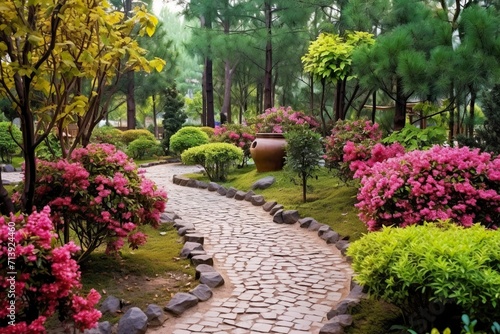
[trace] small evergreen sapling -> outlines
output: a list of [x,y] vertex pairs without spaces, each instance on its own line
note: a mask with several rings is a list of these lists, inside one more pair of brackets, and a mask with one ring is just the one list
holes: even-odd
[[323,153],[323,149],[320,134],[308,129],[304,127],[301,127],[284,134],[287,141],[286,152],[286,168],[298,174],[301,179],[303,188],[303,202],[306,202],[307,179],[314,176],[315,171],[319,168],[319,163]]

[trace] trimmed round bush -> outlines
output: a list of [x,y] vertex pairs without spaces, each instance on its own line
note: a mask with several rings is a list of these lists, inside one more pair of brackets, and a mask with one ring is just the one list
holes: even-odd
[[124,132],[117,128],[110,126],[104,126],[102,127],[96,128],[92,131],[91,142],[96,143],[100,143],[111,144],[117,146],[122,145],[123,141],[122,137]]
[[161,155],[163,154],[163,150],[161,145],[158,141],[149,139],[142,137],[133,141],[128,145],[126,153],[130,157],[134,159],[142,159],[151,157]]
[[122,141],[127,145],[134,141],[135,140],[141,138],[145,138],[153,141],[156,140],[156,139],[152,133],[146,129],[131,129],[123,132],[122,137]]
[[209,136],[198,127],[188,126],[181,129],[174,134],[170,139],[170,150],[180,155],[186,150],[190,148],[209,143]]
[[457,148],[435,146],[428,150],[407,152],[403,155],[380,162],[365,171],[357,197],[359,201],[356,206],[360,211],[359,217],[371,231],[379,230],[383,226],[394,226],[405,227],[409,225],[448,219],[466,227],[479,223],[491,228],[497,228],[500,217],[500,158],[493,159],[489,153],[480,153],[478,149],[473,150],[467,147]]
[[243,157],[243,153],[242,149],[231,144],[227,143],[209,143],[188,149],[182,153],[181,158],[183,163],[189,165],[199,164],[204,168],[211,181],[225,181],[227,177],[230,168],[239,162]]
[[[481,320],[490,325],[500,313],[500,233],[476,224],[469,228],[464,228],[448,222],[440,222],[436,224],[415,225],[404,229],[388,227],[383,228],[380,232],[369,233],[351,244],[346,253],[352,258],[352,266],[356,274],[353,279],[364,287],[371,297],[379,298],[399,306],[405,314],[406,320],[427,307],[440,308],[442,313],[439,317],[445,319],[457,317],[464,313]],[[452,313],[445,316],[445,310]],[[417,319],[422,319],[422,315],[417,315]]]

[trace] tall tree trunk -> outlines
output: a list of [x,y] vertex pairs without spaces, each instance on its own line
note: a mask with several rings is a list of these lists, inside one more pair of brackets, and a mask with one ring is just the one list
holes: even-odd
[[309,104],[310,112],[312,113],[314,110],[314,79],[313,75],[310,75],[309,79],[310,85],[310,99]]
[[[126,85],[127,117],[127,129],[136,129],[136,108],[134,92],[135,92],[135,72],[131,71],[125,74]],[[125,15],[128,19],[132,10],[132,0],[125,0],[124,7]]]
[[321,78],[321,88],[322,86],[320,105],[320,116],[322,124],[322,132],[323,136],[326,136],[326,127],[327,129],[325,116],[326,106],[326,82],[325,78]]
[[257,109],[256,107],[257,114],[262,114],[263,112],[262,108],[263,104],[263,86],[261,82],[259,82],[257,83],[256,96],[256,101]]
[[272,27],[272,12],[271,5],[269,1],[265,1],[264,6],[265,17],[265,21],[267,32],[267,38],[265,52],[265,62],[264,85],[264,108],[265,110],[273,107],[272,98]]
[[401,78],[398,78],[396,84],[396,95],[395,108],[394,127],[394,131],[398,131],[404,128],[406,120],[406,99],[403,93],[403,87]]
[[203,126],[207,126],[207,104],[206,85],[206,72],[205,67],[202,74],[202,113],[201,118],[202,124]]
[[156,137],[158,140],[159,134],[157,120],[156,100],[156,94],[154,94],[152,95],[153,113],[153,123],[155,139]]
[[470,89],[471,97],[469,107],[469,115],[468,132],[468,136],[469,138],[473,138],[474,134],[474,128],[475,114],[475,110],[476,92],[473,86],[471,85]]
[[234,69],[235,68],[231,68],[231,64],[229,60],[225,60],[225,75],[224,92],[224,96],[222,108],[221,113],[225,115],[226,117],[227,123],[231,124],[232,122],[231,107],[231,96],[232,80],[232,76]]
[[215,127],[214,110],[214,106],[213,83],[213,69],[212,60],[207,57],[205,61],[205,83],[206,105],[206,126],[211,127]]
[[372,115],[371,117],[372,123],[375,123],[377,107],[377,95],[376,91],[373,91],[372,100]]
[[[449,122],[449,136],[448,140],[451,146],[452,146],[453,140],[455,135],[454,130],[454,113],[455,103],[453,102],[451,104],[450,102]],[[450,101],[453,101],[455,100],[454,92],[454,88],[452,84],[450,90]]]

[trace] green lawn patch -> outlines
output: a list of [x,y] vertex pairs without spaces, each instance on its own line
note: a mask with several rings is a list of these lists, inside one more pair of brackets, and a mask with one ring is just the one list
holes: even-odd
[[[319,222],[330,226],[343,237],[347,237],[351,240],[359,239],[367,230],[365,226],[357,216],[357,210],[354,206],[356,200],[357,188],[352,185],[346,185],[325,168],[321,169],[317,177],[308,180],[307,202],[303,203],[301,194],[302,188],[298,178],[284,171],[258,173],[253,165],[233,170],[228,177],[228,181],[220,184],[226,187],[233,187],[240,190],[246,191],[250,190],[253,183],[266,176],[274,176],[277,180],[270,188],[263,190],[255,190],[255,193],[263,195],[267,201],[275,201],[283,205],[287,209],[297,209],[302,217],[313,217]],[[187,177],[208,181],[209,180],[200,174],[188,174]]]

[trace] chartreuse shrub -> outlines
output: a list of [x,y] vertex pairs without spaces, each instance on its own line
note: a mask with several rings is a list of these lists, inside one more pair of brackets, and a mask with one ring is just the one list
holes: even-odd
[[352,259],[352,266],[355,272],[354,280],[364,287],[370,296],[392,303],[400,307],[404,313],[406,319],[422,319],[426,313],[434,316],[427,319],[429,330],[434,326],[433,321],[449,319],[458,323],[457,318],[466,313],[489,326],[500,313],[500,233],[476,224],[467,229],[445,221],[438,224],[413,225],[406,228],[385,227],[381,231],[367,234],[350,245],[347,253]]
[[358,192],[356,206],[360,212],[359,217],[371,231],[377,230],[384,226],[398,226],[403,227],[428,221],[436,221],[440,219],[451,219],[458,224],[468,227],[475,223],[480,223],[488,227],[496,228],[500,219],[500,157],[493,158],[489,153],[480,153],[478,149],[435,146],[425,151],[416,150],[376,164],[364,172]]
[[405,147],[406,150],[427,149],[437,144],[439,145],[444,143],[447,139],[447,134],[446,129],[436,126],[432,126],[422,129],[416,127],[410,124],[406,124],[402,130],[393,132],[393,133],[381,141],[386,144],[398,143]]
[[9,218],[0,216],[0,287],[0,333],[45,333],[45,323],[47,319],[57,312],[60,320],[67,323],[72,322],[79,332],[95,326],[102,314],[94,308],[101,297],[93,288],[86,297],[78,295],[81,288],[79,267],[73,256],[78,252],[78,248],[73,242],[60,246],[56,246],[55,239],[57,235],[54,230],[49,206],[45,206],[41,211],[32,213],[28,216],[20,215],[13,215]]
[[[154,183],[143,176],[129,157],[109,144],[91,144],[87,147],[74,150],[70,158],[51,162],[40,160],[37,165],[37,176],[34,202],[39,210],[47,205],[51,207],[51,217],[61,241],[66,243],[73,239],[82,250],[76,255],[79,262],[83,261],[101,244],[106,245],[107,253],[115,253],[128,241],[130,247],[136,248],[146,242],[146,236],[138,230],[140,225],[148,224],[155,227],[159,225],[160,213],[164,211],[167,196],[163,191],[159,191]],[[19,193],[12,197],[15,199],[20,197]],[[22,183],[19,189],[23,189]]]
[[92,131],[91,142],[96,143],[102,143],[111,144],[117,147],[123,146],[123,131],[117,128],[110,126],[105,126],[96,128]]
[[162,155],[163,153],[163,149],[161,145],[158,141],[149,139],[150,138],[141,137],[131,142],[128,146],[126,152],[128,156],[134,159],[142,159]]
[[210,140],[214,135],[215,131],[214,128],[207,126],[201,126],[203,127],[199,127],[199,129],[206,133],[209,137]]
[[229,172],[230,168],[243,158],[243,153],[242,149],[228,143],[209,143],[188,149],[182,153],[181,158],[183,163],[189,165],[200,164],[205,170],[207,175],[211,181],[225,181]]
[[146,129],[129,129],[131,130],[127,130],[122,133],[122,141],[127,145],[128,145],[135,140],[140,138],[144,138],[148,139],[152,141],[155,141],[156,139],[152,133]]
[[173,135],[170,139],[170,151],[172,151],[179,155],[186,150],[193,147],[209,143],[209,138],[207,134],[199,128],[191,126],[186,127],[182,128]]
[[[460,333],[467,334],[500,334],[500,324],[495,321],[491,326],[489,331],[476,331],[475,328],[478,323],[477,320],[471,320],[467,314],[463,314],[461,320],[462,318],[462,329]],[[429,334],[441,334],[440,330],[433,328]],[[452,334],[452,331],[448,328],[443,330],[442,334]],[[415,331],[410,329],[409,328],[408,333],[413,334],[419,334]]]

